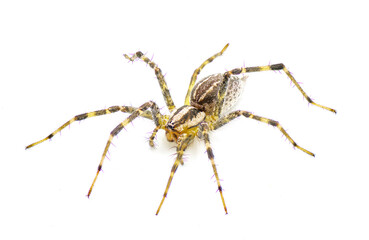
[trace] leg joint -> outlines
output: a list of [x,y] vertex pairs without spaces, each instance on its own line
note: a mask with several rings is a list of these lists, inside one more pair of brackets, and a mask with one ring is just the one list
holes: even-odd
[[136,56],[140,58],[144,55],[143,54],[141,51],[137,51],[139,52],[136,52]]
[[269,124],[275,127],[279,125],[279,122],[274,120],[271,120],[270,118],[269,123]]
[[270,65],[271,70],[281,70],[285,67],[283,63],[278,63],[280,64],[276,64]]
[[111,106],[113,107],[109,107],[108,110],[109,112],[113,113],[119,111],[121,108],[118,106]]
[[252,114],[249,112],[239,110],[239,111],[236,112],[238,116],[242,115],[246,117],[247,118],[249,118]]
[[232,73],[230,74],[237,75],[242,73],[242,69],[241,68],[238,68],[234,69],[230,71]]

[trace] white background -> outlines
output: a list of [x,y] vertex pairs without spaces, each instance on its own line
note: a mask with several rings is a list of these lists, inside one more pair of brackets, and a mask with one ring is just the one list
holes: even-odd
[[[0,177],[0,239],[330,239],[368,239],[369,209],[368,116],[368,18],[365,1],[313,1],[135,1],[105,1],[101,4],[94,1],[3,1],[0,5],[0,82],[0,110],[1,114],[0,135],[1,170]],[[93,118],[74,124],[50,140],[25,152],[25,146],[46,136],[74,115],[115,105],[139,105],[152,99],[167,113],[153,70],[141,62],[129,63],[121,54],[142,50],[162,68],[176,105],[182,104],[192,73],[204,60],[222,49],[229,42],[230,46],[223,56],[206,67],[199,77],[243,66],[255,66],[282,62],[288,67],[305,90],[316,102],[337,109],[337,115],[308,104],[285,74],[269,72],[250,74],[242,100],[237,108],[251,111],[259,115],[278,120],[296,142],[316,154],[315,159],[294,148],[277,129],[250,119],[238,119],[210,135],[229,213],[225,215],[203,142],[195,141],[186,153],[186,164],[178,169],[166,200],[159,215],[154,216],[165,188],[175,156],[175,146],[167,142],[163,133],[159,132],[156,150],[150,149],[147,139],[155,124],[145,119],[137,120],[116,138],[90,198],[85,197],[94,176],[110,131],[128,115],[121,113]]]

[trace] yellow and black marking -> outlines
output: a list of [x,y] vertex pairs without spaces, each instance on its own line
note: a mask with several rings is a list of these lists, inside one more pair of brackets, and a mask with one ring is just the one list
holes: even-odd
[[318,107],[325,109],[334,113],[336,113],[336,110],[316,103],[307,95],[292,75],[282,62],[278,64],[274,64],[270,65],[253,67],[237,68],[232,70],[225,73],[225,75],[236,75],[244,73],[256,72],[265,71],[276,71],[283,70],[301,93],[308,102]]
[[99,164],[98,169],[92,184],[88,192],[87,197],[89,197],[91,193],[98,176],[102,168],[103,163],[111,143],[113,138],[117,135],[118,135],[121,130],[136,118],[145,114],[145,111],[150,108],[151,108],[152,111],[157,111],[158,109],[157,105],[153,102],[151,101],[142,105],[134,111],[133,111],[131,115],[124,120],[124,121],[114,128],[110,134],[109,138],[106,145]]
[[251,113],[247,111],[237,110],[220,119],[212,125],[212,130],[215,130],[228,123],[232,120],[240,116],[244,116],[244,117],[256,120],[270,125],[279,129],[287,139],[291,142],[293,146],[310,155],[314,157],[316,156],[311,152],[299,146],[289,135],[283,128],[279,123],[279,122],[274,120],[263,117],[258,116]]
[[[119,111],[127,113],[131,113],[135,111],[137,109],[136,108],[128,106],[113,106],[106,109],[99,110],[78,115],[77,115],[65,123],[49,135],[43,139],[27,146],[26,149],[28,149],[45,141],[52,138],[59,132],[72,123],[76,121],[80,121],[85,119],[87,118],[104,115],[112,113]],[[147,111],[146,110],[142,116],[149,119],[153,119],[151,112]]]
[[154,141],[157,133],[161,128],[163,126],[158,125],[153,131],[150,137],[149,138],[149,145],[154,148],[155,146],[155,145]]
[[169,110],[171,112],[175,109],[175,105],[170,94],[167,84],[161,70],[156,63],[155,63],[145,56],[142,52],[138,51],[131,57],[130,57],[126,54],[123,56],[133,62],[136,58],[138,58],[142,60],[150,66],[154,70],[160,86],[164,99]]
[[202,134],[203,135],[206,147],[207,155],[211,162],[214,174],[218,186],[218,190],[220,194],[224,209],[226,214],[228,214],[227,208],[225,202],[223,195],[223,191],[221,186],[217,170],[214,159],[214,155],[210,144],[209,136],[208,131],[209,133],[209,128],[207,124],[206,123],[202,123],[204,124],[201,124]]
[[198,74],[200,74],[201,70],[208,64],[212,62],[213,60],[219,56],[221,56],[225,51],[228,48],[229,44],[226,44],[224,48],[219,52],[209,58],[202,63],[199,68],[196,69],[193,74],[191,78],[190,84],[185,98],[185,105],[190,105],[190,96],[193,88],[197,79]]
[[90,187],[87,196],[90,197],[93,188],[100,172],[113,138],[119,134],[128,124],[138,117],[143,117],[152,120],[156,126],[149,139],[150,146],[154,148],[154,140],[157,134],[160,129],[165,130],[165,135],[168,141],[176,143],[176,158],[171,169],[170,175],[161,201],[156,213],[158,215],[170,188],[174,175],[178,168],[179,164],[184,164],[183,159],[184,152],[196,136],[205,142],[207,155],[210,160],[216,180],[224,209],[226,214],[228,213],[224,198],[223,193],[214,159],[214,154],[210,143],[209,132],[215,130],[236,118],[241,116],[263,122],[279,129],[286,138],[291,142],[293,146],[314,157],[313,153],[299,146],[287,133],[278,121],[255,115],[247,111],[240,110],[232,112],[225,116],[221,117],[223,103],[228,101],[227,92],[234,93],[233,89],[239,90],[238,94],[243,89],[232,82],[236,75],[244,73],[266,71],[276,71],[283,70],[309,103],[332,112],[337,113],[334,109],[315,103],[303,90],[292,75],[282,63],[264,66],[238,68],[228,71],[223,74],[213,74],[195,84],[198,75],[205,66],[224,53],[229,44],[226,44],[221,51],[206,60],[194,72],[185,99],[185,105],[177,109],[174,104],[164,77],[159,67],[141,52],[137,52],[130,57],[125,54],[124,56],[131,61],[133,61],[138,58],[147,63],[155,72],[157,78],[165,101],[171,115],[162,115],[157,105],[151,101],[145,103],[138,108],[127,106],[113,106],[109,108],[77,115],[65,123],[45,138],[37,142],[28,145],[26,149],[30,148],[52,138],[66,127],[76,121],[81,121],[91,117],[104,115],[120,111],[125,112],[130,114],[127,118],[113,129],[110,134],[99,163],[96,174]]
[[159,212],[167,195],[169,189],[175,173],[180,163],[183,162],[183,156],[184,152],[196,135],[192,134],[183,134],[181,139],[177,142],[177,156],[175,161],[172,167],[171,171],[170,176],[167,183],[162,199],[156,212],[156,214],[157,216]]

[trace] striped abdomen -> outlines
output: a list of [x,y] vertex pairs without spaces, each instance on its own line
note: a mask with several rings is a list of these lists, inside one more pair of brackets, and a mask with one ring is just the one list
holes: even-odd
[[[221,83],[223,79],[223,74],[213,74],[199,81],[194,87],[191,93],[190,104],[195,107],[203,111],[208,115],[218,115],[215,113],[216,107],[220,103],[218,95],[220,88]],[[229,80],[224,101],[221,107],[221,115],[229,111],[236,103],[240,96],[243,91],[243,88],[247,78],[247,76],[235,76],[231,75]]]

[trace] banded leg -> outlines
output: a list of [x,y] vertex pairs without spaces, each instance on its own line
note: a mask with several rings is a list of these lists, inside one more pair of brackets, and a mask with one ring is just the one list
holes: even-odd
[[180,163],[183,162],[183,159],[182,159],[184,152],[195,136],[196,135],[182,135],[182,139],[178,139],[177,148],[177,156],[175,161],[172,167],[169,179],[168,180],[166,188],[159,206],[156,212],[156,214],[157,216],[159,212],[167,195],[169,189],[174,175]]
[[208,131],[209,133],[209,126],[206,124],[208,123],[203,123],[202,125],[201,123],[202,135],[203,135],[206,147],[207,155],[211,162],[214,174],[218,186],[218,190],[220,194],[225,212],[227,214],[228,214],[225,202],[222,191],[222,189],[219,178],[217,170],[214,159],[214,155],[210,144],[209,136]]
[[[43,139],[42,139],[27,146],[26,149],[28,149],[45,141],[52,138],[53,137],[59,132],[72,123],[76,121],[80,121],[91,117],[99,116],[107,114],[114,113],[119,111],[127,113],[131,113],[135,111],[137,109],[136,108],[128,106],[113,106],[106,109],[99,110],[78,115],[77,115],[65,123],[49,135]],[[153,120],[153,117],[151,112],[146,110],[142,116],[143,117]]]
[[194,72],[191,78],[190,84],[185,98],[185,105],[190,105],[190,95],[193,88],[197,79],[197,77],[198,75],[205,66],[210,63],[216,58],[219,56],[221,56],[227,48],[228,48],[229,44],[226,44],[224,48],[219,52],[209,58],[202,63]]
[[241,68],[237,68],[227,72],[230,75],[237,75],[243,73],[253,72],[268,71],[274,71],[283,70],[294,84],[308,102],[318,107],[325,109],[334,113],[337,111],[333,109],[319,104],[314,102],[304,91],[289,71],[285,66],[284,64],[280,63],[276,64],[264,66],[251,67]]
[[221,116],[222,109],[223,107],[226,94],[228,86],[229,80],[231,76],[232,75],[227,72],[223,74],[222,84],[221,82],[220,87],[218,92],[218,96],[217,96],[219,104],[218,103],[215,107],[214,114],[215,112],[215,117],[217,117]]
[[175,108],[175,106],[169,91],[168,87],[161,70],[156,63],[155,63],[145,56],[142,52],[139,51],[130,57],[126,54],[124,54],[124,57],[129,60],[133,62],[134,60],[138,58],[145,62],[146,63],[153,69],[154,69],[156,77],[157,77],[162,93],[163,96],[167,106],[171,113]]
[[88,192],[87,197],[89,197],[91,193],[98,176],[102,168],[103,163],[111,143],[113,138],[126,126],[136,118],[145,114],[145,111],[150,107],[153,112],[158,109],[157,105],[153,102],[151,101],[142,105],[134,111],[133,111],[131,115],[127,118],[115,128],[111,132],[105,148],[100,161],[97,172],[90,188]]
[[274,120],[258,116],[251,113],[247,111],[238,110],[228,114],[228,115],[220,119],[214,123],[211,130],[215,130],[231,121],[232,120],[240,116],[245,116],[243,117],[249,118],[262,122],[266,123],[274,127],[277,127],[283,134],[292,144],[293,146],[306,153],[314,157],[316,156],[311,152],[299,146],[289,135],[279,123],[279,122]]
[[155,145],[154,141],[157,133],[161,127],[159,124],[153,131],[149,139],[149,143],[150,147],[153,147],[154,149]]

